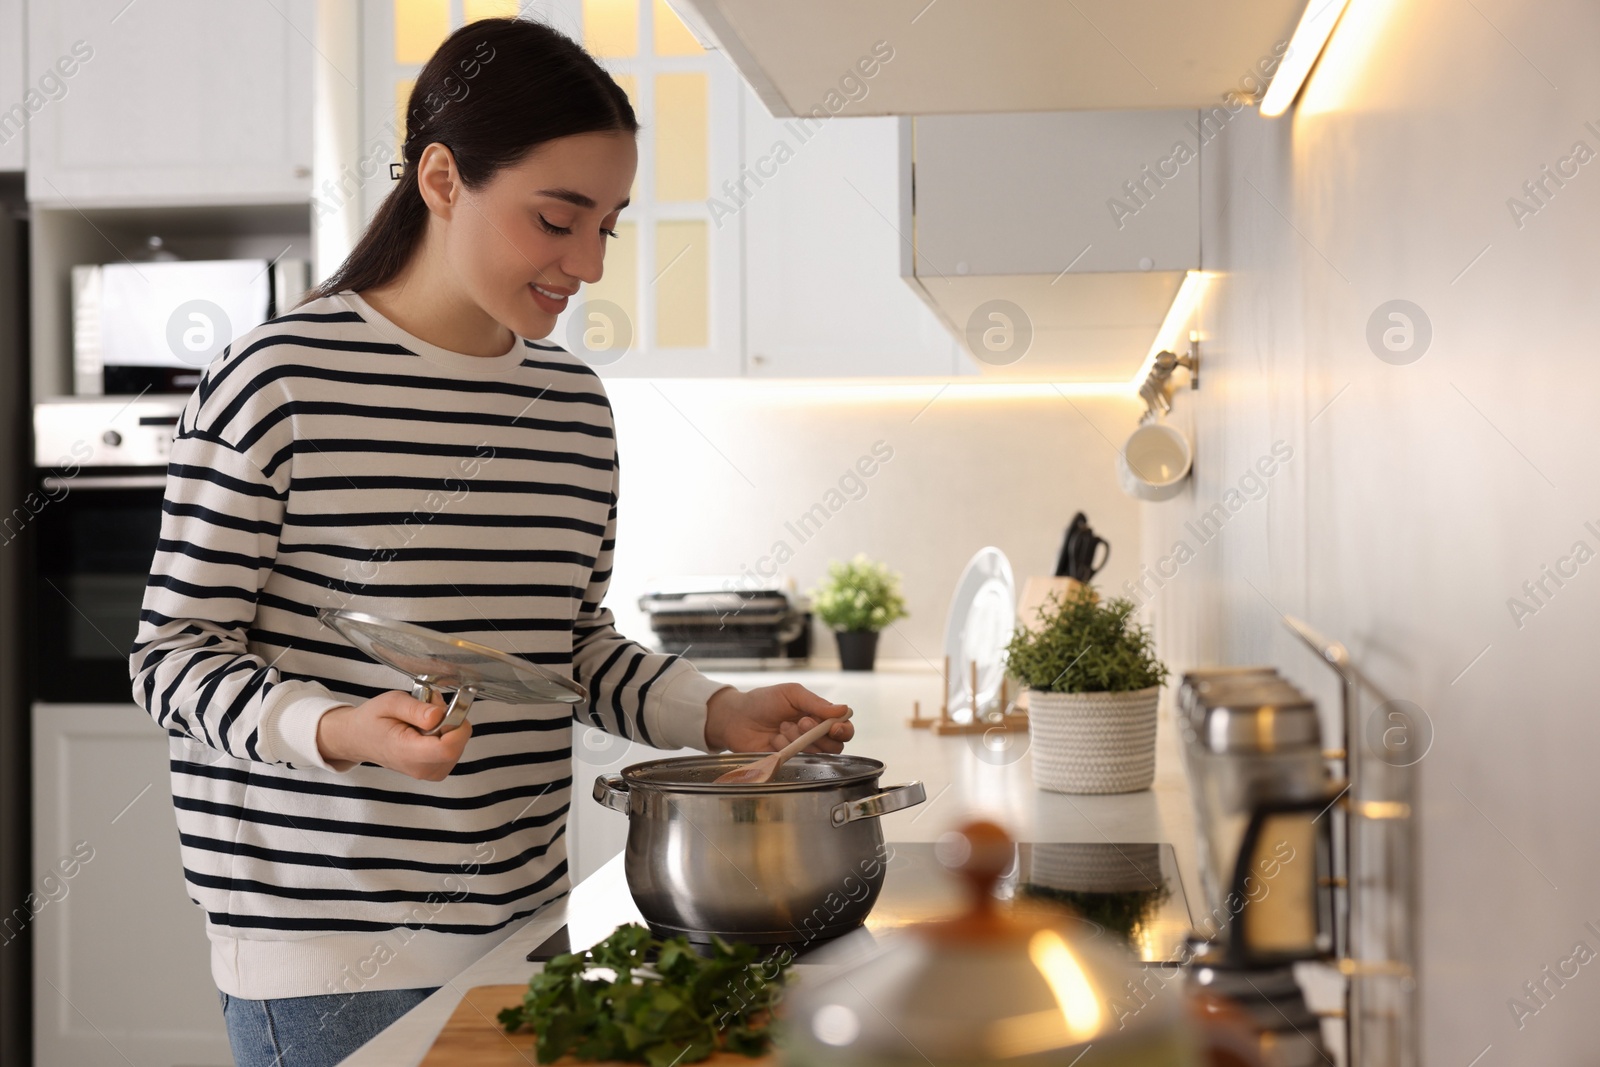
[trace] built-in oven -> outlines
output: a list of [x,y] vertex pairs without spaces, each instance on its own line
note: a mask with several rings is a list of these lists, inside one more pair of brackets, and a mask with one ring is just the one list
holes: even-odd
[[135,397],[90,397],[41,402],[34,409],[35,473],[32,495],[26,501],[32,545],[31,633],[33,701],[55,703],[131,703],[129,657],[160,532],[167,460],[175,428],[186,396],[145,396]]

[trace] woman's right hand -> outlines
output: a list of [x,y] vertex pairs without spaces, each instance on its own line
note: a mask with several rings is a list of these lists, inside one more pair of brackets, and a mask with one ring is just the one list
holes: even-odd
[[470,721],[437,737],[423,733],[437,726],[446,713],[442,698],[436,694],[436,703],[424,703],[403,692],[389,691],[356,706],[335,707],[321,716],[315,737],[322,757],[337,770],[343,771],[360,762],[373,763],[420,780],[443,781],[457,763],[472,732]]

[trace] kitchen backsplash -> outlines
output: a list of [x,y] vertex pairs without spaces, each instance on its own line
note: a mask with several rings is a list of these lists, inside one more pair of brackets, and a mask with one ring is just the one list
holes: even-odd
[[[1117,488],[1115,472],[1116,446],[1134,428],[1140,408],[1132,398],[1041,393],[983,398],[938,392],[938,387],[786,386],[770,383],[612,380],[608,385],[618,428],[622,487],[615,572],[607,602],[624,634],[647,641],[651,630],[636,601],[651,579],[684,575],[790,575],[805,592],[824,576],[828,562],[864,552],[902,574],[910,616],[885,632],[878,653],[885,660],[919,661],[938,670],[950,597],[967,559],[985,545],[997,546],[1009,556],[1018,579],[1053,571],[1064,528],[1079,509],[1113,548],[1097,585],[1115,591],[1136,575],[1140,554],[1138,505]],[[832,639],[818,628],[814,650],[820,659],[837,657]]]

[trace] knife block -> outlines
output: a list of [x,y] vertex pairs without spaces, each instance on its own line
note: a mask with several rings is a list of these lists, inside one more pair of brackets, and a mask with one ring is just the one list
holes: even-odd
[[1051,594],[1063,601],[1077,594],[1084,584],[1070,577],[1031,576],[1025,581],[1018,605],[1018,624],[1036,632],[1039,627],[1038,612],[1041,607],[1045,607]]

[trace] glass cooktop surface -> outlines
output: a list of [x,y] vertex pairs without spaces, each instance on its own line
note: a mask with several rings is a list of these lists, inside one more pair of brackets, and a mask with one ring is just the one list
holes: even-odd
[[[994,888],[1001,899],[1030,898],[1057,902],[1074,909],[1085,936],[1114,938],[1127,945],[1141,962],[1157,963],[1181,958],[1182,941],[1191,930],[1192,922],[1172,846],[1165,843],[1024,843],[1017,844],[1015,861]],[[797,962],[841,963],[876,945],[877,936],[911,924],[954,917],[963,910],[964,886],[937,860],[932,842],[888,843],[884,886],[863,927],[829,941],[795,946]],[[586,895],[581,885],[568,902],[568,922],[526,957],[540,963],[560,954],[588,948],[608,935],[617,923],[643,922],[620,877],[614,885],[598,887]]]

